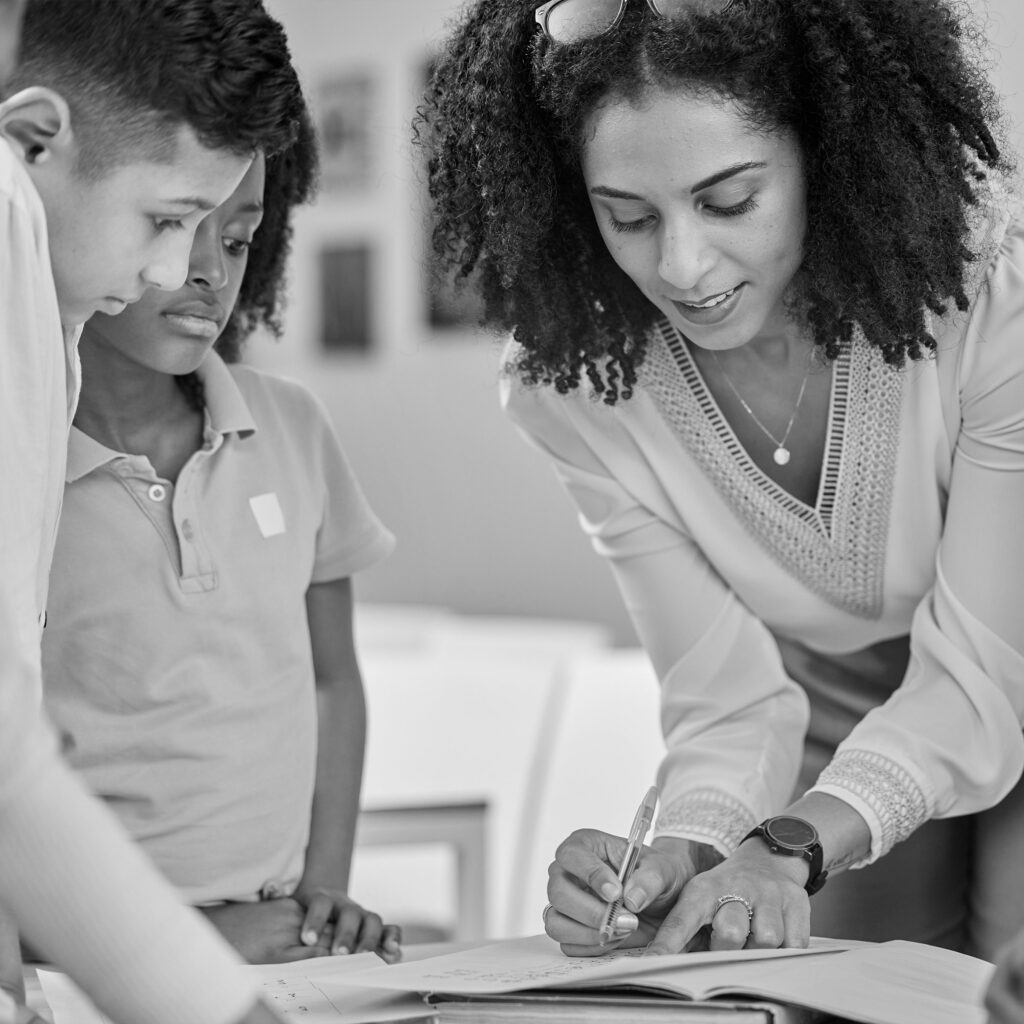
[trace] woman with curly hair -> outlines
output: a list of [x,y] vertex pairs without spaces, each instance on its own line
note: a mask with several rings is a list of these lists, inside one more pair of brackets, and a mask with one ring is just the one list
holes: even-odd
[[616,876],[625,840],[593,830],[576,831],[559,847],[550,870],[545,928],[570,954],[598,953],[609,902],[624,897],[611,942],[663,951],[806,945],[810,933],[870,939],[908,938],[991,955],[1024,921],[1024,795],[1015,786],[1024,763],[1024,529],[1024,224],[1006,185],[1011,162],[998,149],[999,108],[976,57],[982,41],[955,0],[548,0],[473,0],[442,52],[415,127],[428,152],[437,256],[479,285],[489,326],[512,333],[503,396],[510,418],[553,462],[598,553],[607,559],[661,682],[665,754],[656,834],[624,892]]
[[293,208],[313,195],[318,157],[312,126],[303,118],[292,147],[256,161],[234,193],[198,226],[185,285],[175,292],[150,292],[118,316],[97,315],[86,324],[80,345],[84,385],[70,440],[67,485],[57,544],[43,650],[46,705],[53,720],[72,739],[68,757],[153,861],[250,962],[278,962],[342,952],[375,951],[390,961],[400,956],[400,930],[360,906],[347,892],[365,744],[365,702],[353,641],[351,575],[389,554],[394,540],[369,508],[323,410],[305,389],[235,363],[245,338],[258,326],[278,333]]

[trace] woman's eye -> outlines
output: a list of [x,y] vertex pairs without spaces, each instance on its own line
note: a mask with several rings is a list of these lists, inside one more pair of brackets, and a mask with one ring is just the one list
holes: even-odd
[[242,256],[250,249],[251,242],[247,240],[233,239],[226,238],[224,241],[224,246],[231,255],[236,256]]
[[752,195],[740,202],[732,205],[717,205],[709,203],[704,203],[704,208],[713,215],[726,217],[739,216],[749,212],[756,208],[757,204],[755,197]]
[[649,226],[653,219],[650,215],[645,216],[632,220],[625,221],[617,219],[613,215],[609,215],[609,222],[613,231],[624,233],[640,231]]

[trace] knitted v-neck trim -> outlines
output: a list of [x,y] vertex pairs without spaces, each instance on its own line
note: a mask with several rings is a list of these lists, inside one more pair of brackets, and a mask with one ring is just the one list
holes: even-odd
[[828,602],[862,618],[878,618],[882,611],[888,528],[898,450],[903,374],[888,366],[859,330],[835,363],[829,411],[829,423],[816,502],[813,507],[793,496],[761,470],[743,447],[709,391],[682,338],[666,319],[658,324],[641,375],[644,389],[651,394],[676,436],[690,452],[735,514],[781,566]]

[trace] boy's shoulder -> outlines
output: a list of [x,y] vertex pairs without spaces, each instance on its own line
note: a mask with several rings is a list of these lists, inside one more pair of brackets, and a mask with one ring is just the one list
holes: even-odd
[[308,387],[297,380],[246,364],[226,364],[227,368],[258,424],[262,415],[272,414],[311,425],[315,422],[329,420],[321,402]]

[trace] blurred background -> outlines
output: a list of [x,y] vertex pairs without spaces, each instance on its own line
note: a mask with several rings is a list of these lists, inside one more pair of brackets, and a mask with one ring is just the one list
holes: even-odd
[[[279,343],[255,338],[247,360],[307,384],[326,404],[371,504],[400,540],[394,556],[357,580],[358,636],[371,713],[361,832],[351,894],[405,926],[414,938],[499,936],[539,931],[547,863],[561,837],[582,824],[624,831],[659,759],[656,686],[605,566],[593,555],[550,468],[501,417],[496,396],[501,340],[468,327],[459,301],[428,288],[420,157],[410,143],[410,125],[427,69],[447,23],[461,5],[451,0],[266,0],[286,27],[324,145],[321,195],[297,220],[285,334]],[[991,44],[992,73],[1013,122],[1011,145],[1024,154],[1024,4],[1019,0],[973,0]]]

